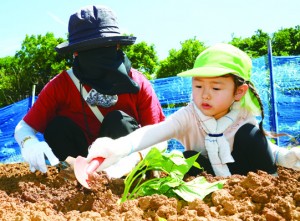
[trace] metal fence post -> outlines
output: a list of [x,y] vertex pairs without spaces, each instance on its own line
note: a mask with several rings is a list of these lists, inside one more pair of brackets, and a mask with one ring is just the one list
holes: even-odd
[[[270,127],[271,127],[271,131],[273,131],[276,133],[278,133],[278,122],[277,113],[278,113],[277,109],[276,96],[274,79],[273,72],[273,67],[272,52],[272,48],[271,41],[269,38],[268,43],[268,57],[270,73],[270,85],[271,95],[270,99],[271,105],[271,109],[270,113],[272,117],[270,118],[272,119]],[[279,145],[279,138],[274,138],[277,145]]]

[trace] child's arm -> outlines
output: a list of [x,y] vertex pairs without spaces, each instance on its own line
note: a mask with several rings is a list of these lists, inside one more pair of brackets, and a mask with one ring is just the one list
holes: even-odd
[[89,162],[93,159],[98,157],[102,157],[106,159],[97,170],[102,170],[112,165],[117,162],[122,158],[129,155],[134,152],[143,150],[154,145],[170,139],[174,136],[175,130],[172,125],[171,121],[164,121],[157,124],[145,126],[138,129],[126,136],[114,140],[110,138],[105,137],[96,139],[89,149],[89,153],[87,157],[87,161]]
[[[167,141],[158,144],[156,144],[152,147],[147,148],[141,151],[135,152],[131,154],[120,159],[119,161],[105,169],[104,170],[110,178],[120,178],[126,175],[142,160],[143,160],[150,150],[154,147],[158,148],[159,150],[163,151],[167,149],[168,145]],[[101,167],[96,170],[101,171]]]

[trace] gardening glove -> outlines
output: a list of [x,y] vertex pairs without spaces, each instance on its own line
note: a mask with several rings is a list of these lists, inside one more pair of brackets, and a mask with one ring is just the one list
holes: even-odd
[[277,165],[296,170],[300,170],[300,147],[294,147],[290,149],[282,148],[278,148],[275,153],[275,161]]
[[37,170],[42,171],[40,172],[45,173],[47,172],[47,168],[45,159],[45,155],[49,161],[51,165],[55,165],[59,163],[59,159],[55,156],[48,144],[44,141],[40,142],[38,139],[34,138],[30,138],[25,142],[24,143],[21,148],[21,152],[25,162],[29,163],[29,165],[31,172],[35,172]]
[[87,157],[87,161],[88,163],[95,158],[100,157],[104,158],[105,159],[102,164],[101,164],[97,170],[98,171],[103,170],[111,166],[117,162],[122,158],[131,154],[131,149],[132,149],[131,145],[126,138],[127,137],[122,137],[118,139],[114,140],[110,138],[106,137],[102,137],[95,140],[96,141],[90,146],[89,151]]

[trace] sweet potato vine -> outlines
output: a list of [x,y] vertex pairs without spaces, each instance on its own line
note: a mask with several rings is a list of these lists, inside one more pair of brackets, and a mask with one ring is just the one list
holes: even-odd
[[[125,180],[125,188],[120,202],[148,195],[161,194],[171,197],[179,198],[190,202],[197,198],[203,199],[207,195],[217,190],[222,188],[226,180],[219,181],[211,183],[207,182],[205,178],[201,176],[199,176],[189,182],[183,181],[184,176],[189,170],[193,166],[200,168],[200,166],[196,161],[199,154],[193,156],[187,159],[184,158],[182,152],[177,151],[173,151],[169,153],[162,152],[156,148],[152,148],[142,161],[141,160],[138,164],[128,175]],[[144,178],[148,171],[160,171],[167,175],[163,177],[150,179],[145,181]]]

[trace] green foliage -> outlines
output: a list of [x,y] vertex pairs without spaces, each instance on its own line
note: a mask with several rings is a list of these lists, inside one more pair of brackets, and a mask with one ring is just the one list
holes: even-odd
[[276,56],[283,56],[300,55],[300,26],[296,26],[295,28],[285,28],[281,29],[273,35],[272,42],[273,55]]
[[[37,95],[47,82],[54,76],[71,66],[73,61],[72,54],[64,55],[60,55],[53,49],[59,44],[66,40],[59,38],[55,38],[52,33],[46,33],[46,35],[26,36],[23,42],[20,50],[16,52],[15,56],[0,58],[0,107],[13,103],[31,95],[32,86],[36,84],[36,93]],[[154,45],[149,45],[145,42],[142,42],[122,48],[132,62],[132,67],[137,69],[143,73],[148,79],[162,78],[174,76],[181,72],[192,68],[196,57],[205,49],[205,45],[194,38],[181,42],[181,47],[179,50],[171,49],[167,58],[161,61],[158,60]],[[300,55],[300,25],[293,28],[283,28],[270,35],[259,29],[249,38],[233,37],[230,43],[245,51],[253,58],[267,55],[267,41],[271,38],[273,56],[283,56]]]
[[51,78],[59,73],[66,68],[71,66],[72,56],[73,55],[65,56],[58,55],[54,48],[65,40],[61,38],[56,39],[52,33],[46,33],[45,37],[41,35],[33,36],[35,35],[30,36],[26,35],[26,37],[22,44],[21,50],[17,52],[15,56],[21,65],[23,74],[26,75],[26,82],[28,87],[31,87],[31,85],[36,84],[37,86],[37,91],[38,93]]
[[[195,161],[199,155],[199,153],[187,159],[184,158],[182,152],[177,151],[173,151],[170,153],[163,153],[156,148],[152,148],[146,156],[132,171],[125,179],[125,187],[121,202],[143,196],[157,194],[162,194],[171,197],[181,198],[186,201],[192,201],[197,198],[203,199],[207,195],[216,190],[222,188],[225,181],[221,181],[212,183],[208,183],[204,177],[198,177],[188,183],[183,181],[184,176],[189,170],[193,166],[200,168],[200,165]],[[150,179],[143,182],[143,178],[148,171],[154,171],[162,171],[167,175],[163,177]]]
[[156,74],[157,79],[158,78],[164,78],[174,76],[181,72],[192,68],[194,64],[194,62],[196,58],[205,48],[204,43],[200,42],[194,38],[193,39],[189,39],[181,43],[182,48],[180,50],[176,51],[175,49],[171,49],[169,52],[169,56],[164,60],[160,62],[160,65]]
[[232,41],[230,42],[229,43],[233,45],[246,52],[250,57],[254,58],[266,55],[268,52],[268,50],[267,43],[270,38],[268,34],[259,29],[256,32],[252,37],[243,39],[241,38],[233,37]]
[[22,88],[24,79],[23,80],[21,76],[22,72],[22,68],[14,57],[7,56],[9,57],[0,58],[0,76],[1,80],[0,87],[0,106],[4,106],[12,103],[18,100],[24,99],[27,96],[23,96],[20,92]]
[[54,76],[71,65],[72,59],[72,55],[61,56],[54,50],[55,46],[65,41],[61,38],[56,39],[52,33],[48,33],[44,36],[40,35],[34,36],[35,35],[30,36],[26,35],[25,39],[22,43],[21,50],[17,51],[14,57],[10,57],[2,58],[0,63],[1,77],[3,80],[0,85],[1,91],[0,97],[1,101],[0,102],[1,106],[9,104],[25,98],[26,97],[31,96],[31,92],[33,85],[36,85],[36,93],[37,95],[47,82]]
[[269,54],[268,53],[268,49],[267,44],[268,40],[271,40],[272,48],[272,52],[273,56],[283,56],[300,55],[300,26],[295,26],[295,28],[283,28],[274,33],[270,35],[264,32],[260,29],[257,30],[253,36],[249,38],[233,37],[229,43],[239,48],[249,54],[250,57],[255,58]]
[[155,72],[157,68],[158,64],[158,59],[157,54],[155,50],[155,46],[153,45],[148,45],[145,41],[138,43],[122,48],[130,60],[132,64],[132,67],[138,70],[144,74],[147,78],[148,80],[153,79],[153,75]]

